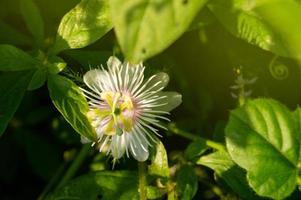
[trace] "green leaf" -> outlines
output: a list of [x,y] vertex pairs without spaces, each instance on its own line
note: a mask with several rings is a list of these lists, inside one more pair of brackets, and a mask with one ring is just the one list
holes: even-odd
[[41,68],[36,71],[35,72],[32,77],[32,78],[28,87],[28,90],[35,90],[43,86],[47,78],[47,73],[46,69],[42,68]]
[[301,60],[301,27],[299,26],[301,17],[301,6],[300,1],[290,0],[265,0],[254,9],[258,14],[279,36],[279,37],[283,38],[284,43],[284,47],[288,52],[288,56],[296,58]]
[[227,148],[231,157],[238,165],[247,170],[247,177],[249,184],[258,195],[264,196],[276,199],[282,199],[290,195],[295,188],[297,176],[297,165],[299,158],[299,135],[295,121],[291,112],[283,105],[273,100],[265,99],[259,99],[248,101],[245,105],[231,112],[230,120],[226,128],[226,140]]
[[112,28],[112,24],[110,14],[109,4],[108,0],[81,0],[81,2],[64,16],[59,26],[57,35],[53,50],[51,51],[55,54],[63,50],[77,48],[82,48],[94,42],[100,38]]
[[78,86],[70,80],[66,78],[59,75],[53,75],[49,76],[48,83],[48,87],[51,99],[56,108],[57,108],[64,117],[69,124],[80,134],[91,140],[95,140],[96,134],[89,121],[86,116],[89,108],[86,100],[82,92]]
[[194,18],[207,0],[191,0],[187,1],[177,0],[178,1],[170,0],[160,0],[156,1],[148,0],[133,0],[129,1],[119,0],[111,0],[111,12],[116,34],[122,50],[128,60],[132,62],[139,62],[151,57],[163,51],[184,33]]
[[193,160],[195,159],[204,153],[208,148],[208,146],[207,146],[205,141],[203,140],[197,140],[192,142],[191,142],[187,148],[186,149],[184,153],[185,157],[189,160]]
[[147,199],[157,199],[162,197],[168,192],[167,189],[164,188],[164,189],[153,186],[147,186]]
[[99,172],[87,174],[77,178],[71,181],[61,188],[49,195],[45,200],[53,200],[62,199],[66,200],[77,199],[94,200],[98,199],[107,200],[123,199],[125,200],[129,199],[133,200],[137,199],[138,200],[137,175],[136,173],[128,171],[99,171]]
[[188,165],[185,165],[181,167],[181,168],[177,173],[177,182],[176,189],[178,194],[180,194],[182,200],[192,200],[195,195],[197,191],[198,187],[198,179],[194,171],[194,169],[193,167]]
[[16,71],[32,69],[36,67],[36,61],[29,55],[23,51],[13,46],[3,44],[5,45],[0,45],[0,71]]
[[218,151],[205,156],[200,157],[198,161],[197,160],[197,164],[203,165],[210,168],[215,171],[216,174],[223,179],[232,190],[238,194],[243,198],[246,199],[258,199],[259,197],[255,195],[255,192],[251,190],[251,189],[248,185],[246,178],[246,172],[241,168],[236,165],[231,159],[228,153],[224,152]]
[[20,3],[20,7],[21,13],[25,21],[27,27],[36,40],[36,41],[38,45],[42,45],[44,37],[44,23],[38,7],[36,5],[32,0],[21,0]]
[[0,21],[0,43],[5,43],[13,45],[30,45],[32,41],[31,42],[31,38],[24,34],[16,30],[8,24],[5,23]]
[[17,72],[11,73],[13,72],[3,73],[0,77],[0,95],[1,93],[0,100],[0,136],[2,135],[11,119],[16,111],[21,101],[30,81],[32,76],[32,72],[31,71],[28,71],[24,72]]
[[168,158],[167,155],[166,151],[162,142],[158,142],[156,147],[156,151],[154,155],[152,155],[151,160],[151,165],[149,165],[148,170],[149,174],[151,175],[158,176],[166,178],[170,177],[169,176]]
[[[301,41],[300,32],[301,34],[301,28],[298,28],[297,21],[299,22],[301,16],[300,12],[301,10],[297,3],[292,0],[277,0],[255,1],[251,3],[245,0],[232,0],[228,1],[218,0],[213,0],[208,3],[208,6],[213,13],[224,26],[230,32],[237,37],[242,39],[265,50],[270,51],[280,56],[293,57],[300,57],[300,56],[291,51],[290,45],[295,45],[293,43],[289,44],[289,40],[298,38],[298,45]],[[281,6],[278,10],[273,9],[271,6],[266,6],[264,11],[262,5],[268,2],[274,4],[284,4],[285,7]],[[286,19],[291,23],[282,23]],[[290,17],[285,17],[283,16],[294,15]],[[267,12],[271,12],[267,17]],[[292,28],[297,29],[295,32]],[[294,23],[296,25],[289,26]],[[271,26],[272,23],[276,26]],[[292,38],[289,36],[295,36]]]

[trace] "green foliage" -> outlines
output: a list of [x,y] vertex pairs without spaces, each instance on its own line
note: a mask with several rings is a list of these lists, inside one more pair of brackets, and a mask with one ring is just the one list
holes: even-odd
[[104,200],[121,199],[121,200],[131,199],[133,200],[138,199],[137,178],[137,174],[133,172],[127,171],[101,171],[99,172],[91,173],[80,177],[68,183],[64,186],[53,193],[46,198],[48,200],[67,199],[65,200],[78,199],[82,199],[91,200],[100,199]]
[[300,50],[297,44],[300,44],[301,38],[299,34],[295,34],[301,30],[297,24],[301,16],[300,13],[301,8],[300,4],[293,0],[278,0],[256,1],[252,2],[236,0],[226,1],[218,0],[214,0],[209,3],[208,7],[226,28],[234,35],[252,44],[281,56],[292,57],[300,59]]
[[216,174],[223,179],[226,183],[231,189],[242,197],[246,199],[257,199],[260,197],[256,196],[255,197],[255,192],[253,192],[250,188],[247,183],[246,176],[246,172],[235,164],[231,159],[228,153],[224,152],[218,151],[205,156],[200,157],[198,161],[197,160],[197,164],[203,165],[210,168],[215,171]]
[[110,17],[110,13],[108,0],[82,0],[79,4],[65,15],[61,21],[58,31],[55,43],[52,51],[56,54],[63,50],[77,48],[81,48],[86,46],[94,42],[100,38],[112,28],[112,23]]
[[32,78],[28,87],[28,90],[35,90],[39,88],[44,85],[44,84],[47,79],[47,71],[43,68],[39,68],[41,69],[36,70],[32,77]]
[[181,197],[180,199],[184,200],[188,200],[192,199],[195,195],[197,191],[198,187],[198,180],[196,175],[194,171],[194,168],[188,165],[185,165],[181,167],[181,168],[177,173],[177,187],[176,185],[177,194]]
[[207,0],[194,0],[184,1],[162,0],[156,1],[146,0],[135,0],[131,1],[115,0],[111,0],[111,10],[114,27],[121,48],[125,56],[129,61],[137,63],[153,56],[161,52],[170,45],[183,34],[206,1]]
[[39,9],[32,0],[20,0],[20,9],[24,19],[27,27],[31,33],[34,37],[38,45],[42,45],[42,44],[44,37],[44,23],[40,13]]
[[32,71],[27,71],[29,72],[22,72],[10,73],[12,72],[3,73],[0,77],[0,92],[1,96],[0,101],[0,136],[2,135],[6,128],[10,120],[12,119],[13,115],[16,111],[21,101],[30,81],[32,76]]
[[189,145],[186,149],[184,153],[185,153],[185,157],[189,160],[193,160],[201,156],[208,148],[205,141],[203,140],[196,140],[189,144]]
[[37,62],[29,55],[23,51],[13,46],[9,45],[0,45],[0,71],[18,71],[23,70],[34,69],[36,66]]
[[164,145],[161,143],[163,142],[158,142],[155,149],[156,153],[152,156],[151,160],[151,164],[148,169],[150,175],[152,175],[167,178],[169,177],[169,171],[167,154]]
[[[300,199],[301,192],[294,189],[301,184],[300,173],[301,108],[292,111],[285,107],[295,107],[301,100],[300,75],[301,41],[301,3],[295,0],[266,0],[262,1],[226,0],[78,0],[66,1],[9,0],[0,2],[0,136],[9,124],[8,134],[1,138],[1,142],[0,189],[4,183],[1,199],[16,199],[20,196],[12,196],[5,189],[13,184],[13,191],[21,192],[21,199],[36,199],[36,194],[42,192],[38,199],[61,199],[134,199],[139,199],[139,193],[145,190],[147,199],[187,200],[192,199],[234,199],[236,194],[238,199]],[[151,151],[147,162],[148,168],[136,173],[136,162],[126,158],[110,162],[106,154],[113,140],[97,139],[96,132],[87,116],[89,105],[81,89],[82,75],[92,68],[106,67],[106,62],[112,55],[123,58],[131,63],[145,62],[145,78],[151,73],[156,74],[144,87],[158,89],[167,86],[181,93],[160,91],[156,95],[165,97],[152,103],[157,104],[154,113],[162,111],[163,115],[151,121],[144,118],[147,131],[152,132],[159,127],[168,127],[168,131],[175,134],[167,138],[163,129],[159,131],[167,148],[159,141],[140,145],[143,135],[125,149],[119,149],[117,144],[115,151],[128,153],[139,144],[146,153],[145,146]],[[96,149],[103,147],[101,153],[93,151],[89,143],[77,152],[80,146],[79,135],[73,134],[74,130],[82,136],[82,141],[91,141]],[[104,82],[102,72],[88,80],[94,83]],[[165,116],[183,101],[183,105],[170,116]],[[48,95],[59,113],[47,104]],[[174,121],[166,126],[160,120],[168,118]],[[38,191],[44,181],[49,181],[43,191]],[[270,97],[252,100],[251,95]],[[132,75],[129,71],[122,71],[118,76],[128,73]],[[35,181],[33,189],[26,187]],[[49,94],[43,86],[47,82]],[[241,104],[232,111],[228,112],[238,103]],[[136,127],[136,132],[146,131]],[[119,138],[115,143],[124,144]],[[234,92],[231,99],[229,88]],[[137,103],[131,98],[134,108]],[[114,116],[120,112],[118,107]],[[116,64],[116,60],[109,61]]]
[[238,165],[247,170],[247,178],[250,185],[257,194],[277,199],[282,199],[290,195],[295,188],[298,173],[297,166],[299,158],[299,147],[300,149],[299,135],[296,124],[290,111],[283,105],[273,100],[263,99],[256,99],[258,100],[249,101],[241,107],[231,112],[230,119],[226,129],[226,140],[227,148],[231,157]]
[[48,87],[50,96],[54,105],[60,112],[68,122],[79,134],[84,136],[92,140],[95,140],[95,136],[96,134],[86,116],[88,109],[88,104],[82,92],[78,86],[70,80],[66,78],[59,75],[51,75],[48,80]]

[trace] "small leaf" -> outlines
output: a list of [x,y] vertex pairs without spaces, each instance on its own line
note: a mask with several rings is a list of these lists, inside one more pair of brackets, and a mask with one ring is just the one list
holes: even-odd
[[187,148],[186,149],[184,154],[187,159],[189,160],[193,160],[197,158],[205,152],[208,148],[208,146],[207,146],[205,141],[203,140],[197,140],[192,142],[191,142]]
[[207,0],[191,0],[187,1],[177,0],[178,1],[170,0],[161,0],[157,1],[147,0],[133,0],[129,1],[119,0],[112,0],[111,3],[112,17],[117,37],[122,50],[126,57],[129,61],[137,63],[153,56],[163,51],[184,33],[194,18]]
[[148,169],[150,175],[158,176],[162,177],[167,178],[169,177],[169,173],[168,160],[167,154],[163,144],[161,143],[163,142],[158,142],[156,147],[156,151],[154,155],[152,155],[151,162],[151,164]]
[[47,73],[46,69],[42,68],[39,69],[34,73],[32,78],[28,87],[28,90],[35,90],[43,86],[47,78]]
[[70,199],[74,199],[97,200],[95,199],[110,200],[121,199],[128,200],[126,199],[138,200],[137,175],[136,173],[128,171],[99,171],[99,172],[87,174],[77,178],[71,181],[61,188],[49,195],[45,200]]
[[23,51],[13,46],[3,44],[5,45],[0,45],[0,71],[16,71],[32,69],[36,67],[36,61],[29,55]]
[[246,172],[241,168],[236,165],[231,159],[228,153],[224,152],[220,152],[218,151],[205,156],[200,157],[198,161],[197,160],[197,164],[203,165],[210,168],[215,171],[218,176],[222,178],[233,191],[240,195],[240,197],[244,198],[245,199],[258,199],[259,197],[255,195],[255,194],[248,185],[246,178]]
[[53,75],[49,76],[48,83],[48,87],[51,99],[56,108],[57,108],[64,117],[69,124],[81,135],[85,136],[91,140],[95,140],[96,134],[89,121],[86,116],[89,108],[86,100],[82,92],[77,85],[70,80],[66,78],[59,75]]
[[36,41],[38,45],[42,45],[42,44],[44,37],[44,23],[38,7],[36,5],[32,0],[21,0],[20,3],[20,5],[21,13],[25,21],[27,27],[36,40]]
[[296,186],[297,174],[297,166],[299,158],[299,138],[297,126],[291,112],[283,105],[273,100],[263,99],[256,99],[258,100],[249,101],[242,107],[232,111],[229,122],[226,128],[226,140],[227,148],[231,157],[238,165],[247,170],[247,178],[250,185],[258,195],[264,196],[276,199],[283,199],[292,193]]
[[81,0],[81,2],[64,16],[59,26],[57,35],[55,43],[52,52],[56,54],[63,50],[77,48],[81,48],[87,46],[100,38],[112,28],[112,24],[110,14],[109,4],[107,0]]
[[11,119],[16,111],[21,101],[30,81],[32,76],[32,72],[31,71],[28,71],[24,72],[17,72],[11,73],[13,72],[3,73],[0,77],[0,95],[1,93],[0,100],[0,136],[2,135]]
[[59,57],[55,56],[50,56],[48,61],[50,62],[47,65],[49,73],[54,74],[56,74],[62,71],[67,65],[64,60]]
[[194,171],[194,169],[193,167],[188,165],[185,165],[181,167],[181,168],[177,173],[177,184],[176,188],[177,192],[181,197],[182,200],[192,200],[195,195],[197,191],[198,187],[198,179]]

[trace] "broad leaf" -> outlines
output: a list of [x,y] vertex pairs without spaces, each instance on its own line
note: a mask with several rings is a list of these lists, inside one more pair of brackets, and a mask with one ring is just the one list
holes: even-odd
[[89,121],[86,116],[86,114],[88,111],[88,104],[82,92],[77,85],[70,80],[66,78],[59,75],[51,75],[48,80],[48,87],[50,95],[52,101],[55,106],[69,123],[80,135],[82,135],[91,140],[95,140],[96,134]]
[[138,200],[137,175],[136,173],[128,171],[99,171],[99,172],[87,174],[77,178],[71,181],[61,188],[49,195],[45,200],[70,199],[79,199],[92,200],[99,199],[106,200],[121,199],[128,200],[126,199]]
[[0,45],[0,71],[16,71],[32,69],[36,67],[36,61],[29,55],[23,51],[13,46],[9,45]]
[[297,126],[291,112],[283,105],[273,100],[263,99],[256,99],[258,100],[249,101],[243,106],[231,112],[230,120],[226,128],[226,144],[231,157],[238,165],[247,170],[247,178],[250,185],[253,189],[259,195],[277,199],[282,199],[290,195],[295,188],[297,176],[297,165],[299,158],[299,139]]
[[156,147],[156,151],[154,155],[152,155],[151,160],[151,164],[148,169],[150,175],[158,176],[166,178],[170,177],[169,176],[168,158],[167,155],[166,151],[162,142],[158,142]]
[[52,50],[54,54],[66,49],[81,48],[86,46],[94,42],[100,38],[112,28],[112,24],[110,15],[109,2],[108,0],[81,0],[81,2],[64,16],[59,26],[57,35],[53,50]]
[[31,71],[28,71],[24,72],[15,72],[3,73],[0,77],[0,95],[1,93],[0,100],[0,136],[2,135],[11,119],[16,111],[21,101],[30,81],[32,76],[32,72]]
[[[300,13],[301,9],[295,1],[291,0],[277,0],[255,1],[251,2],[246,0],[231,0],[227,1],[219,0],[212,0],[207,4],[210,9],[227,30],[237,37],[242,39],[265,50],[267,50],[281,56],[292,57],[296,57],[300,58],[301,57],[294,52],[293,53],[291,48],[297,44],[288,42],[291,40],[297,39],[299,45],[301,41],[300,35],[301,31],[298,27],[297,23],[301,16]],[[277,11],[271,7],[275,4],[280,6]],[[263,6],[266,3],[271,3],[271,5]],[[290,17],[283,17],[288,15],[293,15]],[[286,4],[284,8],[282,4]],[[288,21],[284,22],[286,18]],[[292,30],[293,27],[296,31]],[[285,23],[289,21],[291,23]],[[272,23],[275,26],[271,26]]]
[[33,1],[34,0],[20,0],[20,7],[21,13],[25,21],[27,27],[36,40],[36,41],[38,45],[42,45],[42,44],[44,37],[44,23],[41,15],[39,9]]
[[246,178],[246,172],[235,164],[231,159],[228,153],[224,152],[215,152],[208,155],[200,157],[198,161],[197,160],[197,164],[203,165],[210,168],[215,171],[216,174],[224,180],[231,189],[235,192],[240,195],[240,197],[247,199],[258,199],[259,197],[255,195],[255,192],[251,190],[251,189],[248,185]]
[[112,0],[111,2],[112,18],[119,43],[123,52],[128,60],[132,62],[139,62],[151,57],[161,52],[170,45],[183,34],[207,0],[191,0],[187,1],[177,0],[160,0],[156,1],[148,0],[133,0],[129,1],[119,0]]

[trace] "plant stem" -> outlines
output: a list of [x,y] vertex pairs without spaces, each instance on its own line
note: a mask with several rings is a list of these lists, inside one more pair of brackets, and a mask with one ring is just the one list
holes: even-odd
[[64,163],[59,167],[46,186],[42,192],[37,199],[38,200],[43,200],[48,193],[54,186],[56,182],[57,182],[59,178],[62,174],[66,167],[67,162]]
[[222,144],[205,138],[197,136],[193,134],[186,131],[180,129],[176,127],[177,126],[173,123],[171,123],[168,125],[168,129],[175,134],[191,140],[196,141],[196,140],[203,141],[207,146],[220,151],[226,151],[225,148],[226,147]]
[[140,200],[147,200],[146,193],[146,185],[147,187],[146,178],[146,167],[145,162],[138,162],[138,166],[139,180],[139,192]]
[[57,186],[56,189],[66,184],[75,174],[79,168],[81,166],[87,155],[90,151],[91,147],[90,144],[87,144],[83,145],[80,151],[65,174]]

